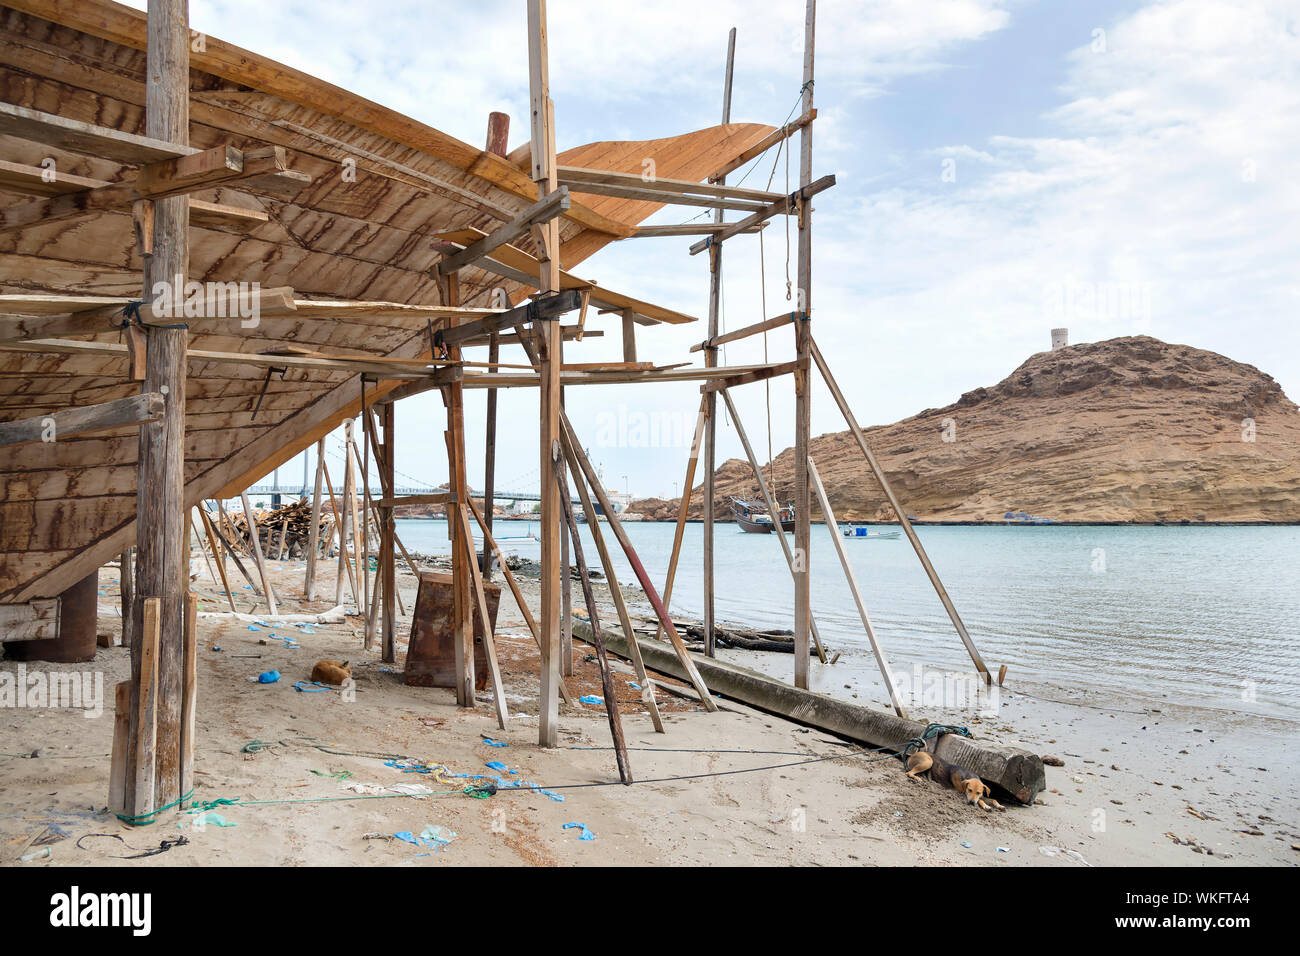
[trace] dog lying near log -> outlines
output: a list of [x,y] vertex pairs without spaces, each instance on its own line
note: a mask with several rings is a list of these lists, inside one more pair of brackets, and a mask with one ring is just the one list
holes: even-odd
[[949,763],[923,749],[909,756],[906,763],[906,777],[919,781],[919,775],[928,772],[930,778],[961,793],[969,804],[975,805],[987,811],[1006,809],[992,797],[992,791],[979,777],[970,773],[965,768]]
[[350,662],[341,662],[330,660],[322,660],[317,662],[313,668],[311,679],[314,682],[338,686],[351,679]]

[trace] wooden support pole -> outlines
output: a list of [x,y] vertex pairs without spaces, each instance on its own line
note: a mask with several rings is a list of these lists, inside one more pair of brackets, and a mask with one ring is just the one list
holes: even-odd
[[[715,485],[717,424],[717,401],[713,392],[705,393],[705,462],[703,516],[703,618],[706,655],[712,657],[715,652],[715,579],[714,575]],[[719,336],[722,283],[722,245],[709,244],[710,280],[708,310],[708,338],[710,342]],[[734,26],[729,34],[723,93],[722,122],[725,126],[730,120],[736,34]],[[718,365],[718,350],[715,344],[704,349],[706,368]],[[715,210],[714,224],[722,224],[724,220],[723,209]]]
[[476,562],[472,531],[469,521],[468,510],[463,503],[454,508],[460,539],[460,547],[472,582],[475,599],[475,608],[482,626],[484,649],[492,685],[494,706],[500,730],[504,730],[509,716],[505,695],[505,690],[496,651],[492,624],[482,578]]
[[241,500],[248,529],[248,533],[256,565],[262,585],[263,592],[267,599],[269,608],[269,613],[273,615],[278,614],[278,607],[273,588],[269,580],[266,565],[260,543],[258,527],[247,492],[241,492]]
[[[132,649],[134,739],[154,735],[148,746],[137,749],[133,785],[127,799],[135,816],[174,801],[180,796],[180,729],[183,673],[183,597],[188,585],[189,551],[184,489],[185,477],[185,416],[187,329],[155,325],[145,330],[146,369],[142,392],[163,394],[165,402],[162,418],[140,426],[137,474],[137,593],[152,599],[153,636],[140,631],[142,645],[153,642],[154,660],[145,662],[145,648]],[[148,8],[145,99],[145,135],[187,148],[189,123],[189,35],[186,0],[151,0]],[[169,287],[174,302],[189,274],[189,206],[184,196],[153,201],[153,246],[144,257],[143,300],[152,301]],[[147,715],[153,727],[140,726],[141,715]],[[135,613],[145,614],[144,601]]]
[[[559,656],[559,669],[561,678],[573,676],[573,629],[572,580],[569,535],[565,530],[561,535],[561,626]],[[566,470],[565,456],[561,455],[557,460],[557,466],[562,475]],[[565,406],[565,395],[563,385],[560,389],[560,404],[562,411]],[[567,478],[560,487],[567,488]],[[559,346],[563,350],[563,341]]]
[[208,549],[204,542],[204,536],[199,530],[197,522],[194,521],[193,514],[192,510],[189,515],[187,535],[191,533],[199,539],[199,547],[209,572],[210,577],[213,583],[219,583],[217,575],[214,569],[208,553]]
[[[371,517],[369,477],[370,467],[370,446],[376,440],[371,433],[372,420],[365,406],[363,378],[362,411],[362,424],[364,451],[364,463],[357,465],[361,476],[361,519],[360,523],[362,546],[361,552],[363,589],[369,597],[364,618],[364,645],[367,650],[373,648],[377,640],[376,621],[378,610],[373,595],[378,592],[379,573],[376,577],[376,586],[372,592],[370,581],[370,546],[371,534],[370,521]],[[354,445],[350,450],[354,456],[360,457]]]
[[[560,455],[560,334],[558,320],[541,320],[533,325],[540,383],[539,410],[539,440],[541,488],[540,541],[541,545],[540,656],[539,745],[554,748],[558,742],[561,571],[560,538],[561,507],[555,482],[548,480]],[[555,121],[549,86],[546,0],[527,0],[528,24],[532,174],[540,200],[558,188],[555,154]],[[552,219],[537,229],[539,270],[538,288],[543,295],[560,290],[560,233],[558,220]]]
[[[599,620],[599,615],[576,521],[573,516],[562,459],[557,457],[553,464],[558,499],[573,547],[573,552],[578,568],[601,678],[602,688],[620,779],[626,785],[633,782],[611,668]],[[634,639],[633,632],[629,632],[629,638]]]
[[[498,391],[494,388],[488,388],[486,400],[484,482],[484,501],[485,539],[479,567],[486,581],[492,577],[492,556],[486,536],[490,536],[494,508],[497,420],[498,410]],[[503,157],[507,155],[510,120],[508,113],[492,112],[489,116],[485,148],[486,152]],[[494,329],[489,333],[488,346],[488,363],[493,364],[499,362],[501,338],[500,333]],[[494,289],[493,295],[505,296],[505,289]]]
[[131,721],[130,712],[132,689],[132,681],[121,681],[115,687],[114,728],[110,764],[109,796],[107,805],[110,812],[127,816],[130,811],[126,803],[127,777],[133,756],[130,751],[130,731]]
[[201,505],[196,506],[213,552],[221,579],[231,610],[237,611],[228,579],[224,559],[224,554],[218,547],[217,536],[205,508]]
[[[231,540],[227,537],[209,521],[210,526],[228,556],[235,562],[236,566],[255,593],[261,594],[258,586],[240,560]],[[233,533],[234,527],[224,512],[224,507],[219,499],[217,499],[219,515],[225,527]]]
[[[795,560],[796,554],[791,548],[784,531],[780,530],[779,510],[742,424],[728,392],[723,389],[722,394],[743,447],[754,471],[761,494],[773,523],[773,533],[778,537],[788,566],[797,586],[798,578],[798,570]],[[819,659],[822,663],[826,663],[827,659],[815,622],[810,613],[809,620],[811,633]],[[808,657],[809,649],[806,645],[802,652],[804,657]],[[795,655],[797,659],[800,653],[796,645]],[[796,676],[800,670],[796,662]]]
[[316,597],[316,570],[320,541],[319,528],[321,516],[325,442],[324,436],[316,444],[317,461],[311,518],[308,534],[308,540],[304,586],[304,596],[307,601],[314,601]]
[[[393,507],[380,507],[378,511],[381,533],[379,561],[379,573],[383,583],[383,614],[381,638],[383,660],[387,663],[395,663],[397,659],[396,644],[396,601],[398,597],[396,578],[395,520]],[[380,413],[384,436],[383,459],[379,464],[383,474],[382,479],[387,491],[392,491],[395,479],[395,406],[391,403],[383,406]],[[367,410],[367,416],[373,413]]]
[[991,683],[992,676],[977,649],[907,516],[906,511],[897,497],[877,460],[866,442],[865,437],[815,341],[810,341],[812,356],[868,464],[890,503],[902,527],[974,664],[987,683]]
[[614,534],[676,652],[697,691],[706,710],[713,712],[717,707],[697,671],[694,662],[674,626],[670,616],[614,510],[594,468],[578,443],[567,417],[561,417],[561,423],[565,454],[578,468],[607,518],[609,527]]
[[624,362],[634,363],[637,361],[636,330],[635,314],[631,309],[626,309],[621,312],[622,324],[622,335],[623,357]]
[[[576,488],[603,567],[619,621],[624,634],[630,635],[634,633],[622,588],[599,522],[597,513],[579,468],[566,446],[566,457],[574,475]],[[666,732],[655,696],[655,686],[647,671],[640,655],[639,646],[636,646],[631,658],[638,681],[642,687],[643,698],[647,704],[655,730],[658,734]]]
[[863,600],[829,500],[813,460],[809,457],[807,464],[810,478],[823,513],[825,524],[831,537],[874,655],[894,708],[899,717],[909,719],[891,671]]
[[[540,649],[541,643],[538,625],[518,584],[506,561],[503,553],[491,533],[481,513],[471,498],[466,500],[466,505],[483,532],[485,546],[490,548],[497,560],[518,607],[535,642]],[[578,709],[582,709],[581,703],[573,697],[566,683],[562,679],[558,687],[565,703]]]
[[194,591],[187,591],[185,598],[184,608],[183,675],[183,690],[181,707],[180,770],[180,792],[183,798],[182,808],[188,807],[188,798],[194,787],[194,747],[197,707],[197,597]]
[[[795,566],[794,607],[795,685],[803,690],[809,687],[809,648],[812,625],[810,581],[811,549],[811,498],[806,464],[809,457],[811,414],[810,350],[811,346],[811,203],[805,194],[799,204],[797,255],[796,309],[801,315],[796,328],[798,367],[794,372],[796,401],[795,418]],[[803,82],[803,113],[811,113],[813,105],[816,0],[806,0]],[[801,129],[799,182],[801,191],[811,185],[813,125],[809,124]],[[777,515],[773,513],[773,522],[779,521]]]
[[[706,399],[702,397],[687,465],[683,493],[679,500],[679,510],[663,595],[664,606],[671,612],[671,600],[677,566],[682,545],[689,506],[692,495],[693,483],[706,417]],[[656,640],[663,640],[663,629],[661,624],[657,629]]]

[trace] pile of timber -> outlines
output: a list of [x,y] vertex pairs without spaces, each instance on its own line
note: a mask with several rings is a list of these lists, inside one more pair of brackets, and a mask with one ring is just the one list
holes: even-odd
[[[312,508],[309,500],[304,499],[278,508],[253,513],[253,520],[262,553],[267,558],[273,560],[298,559],[305,558],[308,550]],[[252,548],[248,518],[243,512],[233,512],[227,515],[235,535],[231,543],[251,554]],[[332,517],[326,510],[321,515],[318,542],[322,545],[329,543]]]
[[[716,646],[759,651],[769,651],[793,654],[795,650],[793,631],[786,629],[758,629],[715,623],[714,632]],[[702,621],[673,620],[674,625],[681,636],[690,645],[699,645],[695,649],[703,648],[707,632]],[[637,633],[654,637],[658,630],[658,618],[642,618],[642,626],[634,628]]]

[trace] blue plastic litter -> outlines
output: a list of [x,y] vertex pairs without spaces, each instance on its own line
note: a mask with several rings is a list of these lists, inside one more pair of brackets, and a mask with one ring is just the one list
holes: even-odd
[[972,844],[970,842],[966,841],[962,841],[961,846],[965,848],[971,848]]
[[279,681],[281,676],[277,670],[270,670],[259,675],[257,679],[259,683],[266,684],[274,683]]
[[482,738],[485,744],[491,747],[498,748],[503,748],[507,746],[507,742],[497,741],[485,735]]
[[565,830],[576,828],[580,830],[578,837],[578,841],[591,841],[595,839],[594,834],[589,830],[585,824],[574,822],[570,822],[562,825],[562,829]]
[[248,625],[248,630],[257,632],[261,630],[260,628],[254,625]]
[[491,769],[498,771],[498,773],[505,773],[509,772],[507,765],[498,761],[489,761],[484,764]]
[[582,703],[594,705],[604,705],[604,701],[602,697],[595,695],[584,695],[579,698],[580,702]]
[[318,693],[330,690],[330,685],[319,682],[298,681],[293,684],[294,689],[300,692],[311,693]]
[[635,682],[629,682],[629,688],[636,690],[642,690],[641,685]]

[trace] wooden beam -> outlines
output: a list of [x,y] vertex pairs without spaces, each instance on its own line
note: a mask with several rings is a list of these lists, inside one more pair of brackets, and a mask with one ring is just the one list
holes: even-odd
[[0,643],[53,639],[58,636],[61,602],[59,598],[36,600],[21,604],[0,604]]
[[776,130],[758,143],[736,155],[725,163],[713,178],[717,181],[724,181],[726,176],[811,123],[816,117],[817,111],[813,108]]
[[[761,496],[773,522],[773,533],[778,539],[788,567],[795,581],[798,581],[799,567],[796,563],[794,554],[784,532],[775,530],[780,527],[779,509],[772,493],[763,475],[761,467],[748,438],[729,393],[724,390],[722,394],[735,427],[758,484]],[[820,661],[825,664],[827,659],[818,631],[810,613],[809,617],[811,633]],[[806,647],[803,652],[806,658],[810,652]]]
[[140,424],[155,421],[161,417],[167,400],[159,393],[149,392],[102,404],[69,409],[42,416],[15,421],[0,423],[0,446],[12,445],[39,440],[54,441],[76,434]]
[[575,192],[665,204],[755,212],[766,207],[761,203],[746,199],[734,199],[646,188],[650,183],[641,184],[640,178],[633,176],[640,186],[586,182],[573,182],[563,179]]
[[[274,590],[269,581],[266,565],[260,543],[260,537],[256,519],[250,502],[246,492],[241,492],[240,496],[243,508],[252,550],[264,593],[268,601],[269,613],[275,615],[278,611]],[[270,540],[268,534],[268,547]]]
[[[803,320],[796,324],[796,341],[799,366],[794,373],[795,397],[795,551],[803,560],[794,569],[794,681],[797,688],[809,688],[809,648],[812,625],[811,594],[811,499],[808,469],[811,417],[811,385],[809,381],[811,332],[811,263],[812,247],[810,198],[818,189],[811,181],[812,163],[812,124],[802,128],[799,173],[800,188],[791,199],[791,207],[798,210],[796,306]],[[806,0],[805,39],[802,92],[804,113],[811,113],[813,106],[814,80],[816,0]],[[820,182],[823,189],[834,182],[834,177],[825,177]],[[825,659],[818,640],[819,658]],[[771,520],[778,522],[778,516],[774,513]]]
[[[192,792],[194,787],[194,759],[197,705],[197,597],[194,591],[186,591],[184,607],[183,648],[183,676],[180,731],[180,794],[184,797]],[[189,805],[189,800],[184,800],[181,805],[182,809]]]
[[900,718],[909,719],[892,673],[865,606],[828,497],[811,456],[807,461],[809,476],[823,514],[825,525],[831,537],[872,650],[890,697],[891,703]]
[[[549,478],[560,455],[561,349],[558,321],[544,321],[534,325],[535,346],[529,357],[537,367],[539,386],[539,439],[541,498],[540,531],[541,594],[539,615],[540,649],[539,745],[552,748],[558,745],[559,666],[561,615],[561,551],[560,544],[561,504],[557,484]],[[549,63],[546,0],[527,0],[532,176],[540,200],[558,189],[555,144],[555,116],[549,89]],[[560,236],[558,221],[552,220],[543,225],[536,268],[537,287],[544,295],[561,291]]]
[[758,368],[723,378],[719,378],[705,383],[701,387],[701,392],[707,394],[758,381],[766,380],[777,376],[798,372],[800,368],[799,360]]
[[325,452],[325,439],[321,438],[316,444],[317,463],[308,538],[304,584],[304,596],[307,601],[315,601],[315,580],[317,560],[317,553],[320,547],[319,530],[321,515],[324,460]]
[[623,356],[625,363],[636,363],[637,359],[635,314],[630,309],[622,311],[622,334]]
[[115,183],[47,198],[36,198],[0,209],[0,233],[64,220],[95,211],[126,208],[142,199],[156,200],[284,170],[285,153],[282,147],[266,147],[244,152],[229,145],[162,161],[142,167],[137,176]]
[[149,136],[142,136],[74,120],[9,103],[0,102],[0,133],[35,142],[51,147],[130,164],[150,163],[185,156],[198,150]]
[[562,187],[524,210],[512,221],[500,227],[485,237],[442,260],[437,267],[439,275],[448,275],[466,266],[473,264],[493,251],[526,235],[534,225],[550,221],[570,208],[571,202],[568,189]]
[[796,313],[790,313],[744,327],[729,333],[722,334],[691,346],[689,352],[694,353],[742,339],[790,324],[796,319]]
[[[703,563],[700,578],[703,589],[701,598],[704,608],[704,654],[713,657],[715,624],[714,613],[713,539],[714,535],[718,434],[718,398],[713,392],[704,392],[704,522],[701,552]],[[709,247],[709,339],[717,338],[722,309],[722,248],[721,244]],[[732,27],[727,36],[727,59],[722,81],[722,120],[724,124],[731,120],[731,93],[736,61],[736,28]],[[718,363],[718,349],[710,347],[704,351],[704,365],[713,369]],[[724,216],[721,209],[713,214],[713,224],[722,227]],[[710,236],[707,242],[712,243],[714,237]],[[724,229],[715,234],[721,236]]]
[[[757,189],[721,185],[722,181],[705,183],[658,177],[646,178],[641,174],[620,172],[569,166],[559,166],[559,182],[572,186],[574,192],[586,192],[585,186],[598,185],[627,188],[641,192],[647,191],[680,196],[696,196],[704,198],[747,200],[749,205],[770,203],[782,198],[781,194]],[[654,201],[663,202],[673,202],[677,200],[660,197]],[[620,195],[617,193],[606,193],[606,195]]]
[[831,174],[801,187],[790,194],[743,219],[729,225],[719,233],[692,245],[689,250],[692,256],[709,248],[711,244],[718,243],[746,231],[751,227],[778,215],[794,213],[799,203],[804,203],[813,196],[834,186],[836,181],[835,175]]
[[524,325],[555,318],[579,308],[581,304],[581,295],[578,291],[570,290],[542,296],[506,311],[491,314],[441,330],[441,341],[448,346],[462,345],[466,340],[506,328],[517,328]]
[[[670,225],[659,225],[639,226],[632,238],[677,237],[702,235],[709,236],[717,234],[726,228],[725,224],[704,222]],[[747,228],[743,232],[752,233],[757,232],[766,227],[767,223],[760,223]]]
[[482,625],[484,649],[492,684],[494,705],[499,727],[504,731],[509,717],[503,680],[496,651],[492,624],[481,574],[476,560],[472,534],[467,508],[462,504],[455,509],[458,532],[462,539],[462,548],[468,558],[467,567],[473,587],[475,602],[474,606]]
[[991,683],[992,677],[927,554],[908,517],[905,509],[895,493],[878,461],[867,444],[865,437],[815,341],[810,341],[811,355],[858,445],[886,496],[913,548],[974,664],[987,683]]
[[132,648],[133,657],[140,656],[139,670],[132,695],[134,703],[128,750],[131,754],[127,796],[128,815],[139,817],[152,813],[157,807],[157,788],[156,773],[158,738],[158,665],[161,637],[161,603],[158,597],[145,597],[141,602],[142,621],[138,645]]

